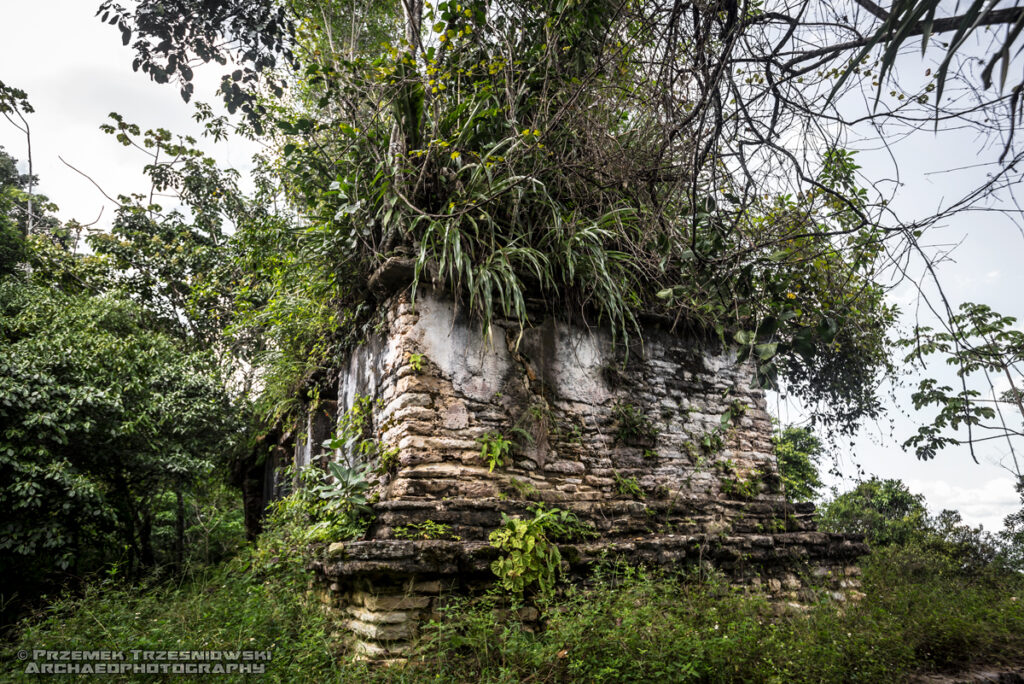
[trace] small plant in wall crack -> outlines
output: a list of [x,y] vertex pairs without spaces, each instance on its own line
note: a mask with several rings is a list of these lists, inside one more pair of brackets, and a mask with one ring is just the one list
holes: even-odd
[[749,479],[731,478],[722,481],[722,491],[730,497],[747,500],[754,499],[760,491],[760,483],[754,478]]
[[612,471],[618,493],[622,496],[626,496],[641,500],[645,499],[646,495],[635,477],[624,477],[616,471]]
[[512,441],[505,438],[501,433],[495,432],[489,432],[476,440],[481,444],[481,459],[489,465],[489,471],[492,472],[497,467],[503,467],[507,462],[510,456],[514,445]]
[[381,474],[390,472],[397,468],[398,464],[398,459],[399,449],[396,447],[390,447],[380,451],[380,461],[378,471]]
[[738,400],[733,400],[727,407],[721,416],[720,423],[723,429],[729,429],[737,423],[747,412],[749,408],[747,404]]
[[720,473],[727,476],[734,476],[736,472],[735,464],[732,459],[723,459],[715,462],[714,465],[715,470]]
[[[735,424],[741,417],[745,415],[749,407],[744,403],[737,400],[730,403],[720,418],[720,423],[701,435],[698,441],[700,449],[705,455],[713,455],[721,452],[725,447],[726,441],[735,428]],[[694,447],[693,443],[688,441],[685,445],[692,460],[697,461],[699,455]]]
[[656,441],[660,431],[646,415],[634,405],[627,402],[617,402],[613,408],[613,413],[618,425],[616,436],[618,442],[628,445],[651,445]]
[[519,480],[515,478],[511,478],[508,483],[510,487],[521,499],[530,500],[537,498],[540,493],[536,486],[531,483]]
[[700,440],[700,445],[705,454],[715,454],[720,452],[724,449],[726,430],[719,426],[711,430],[703,435]]
[[409,364],[413,371],[417,373],[421,372],[425,356],[421,353],[409,353],[408,358]]
[[715,462],[715,469],[723,475],[721,486],[722,492],[733,498],[748,500],[755,498],[761,492],[761,483],[759,477],[741,478],[737,472],[735,465],[731,459]]

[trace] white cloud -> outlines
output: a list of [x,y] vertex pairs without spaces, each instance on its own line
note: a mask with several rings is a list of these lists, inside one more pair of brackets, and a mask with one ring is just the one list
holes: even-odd
[[989,480],[980,486],[964,487],[940,480],[910,480],[907,484],[911,491],[925,495],[927,505],[932,512],[937,512],[943,509],[956,509],[962,514],[964,521],[974,526],[981,524],[989,531],[997,531],[1001,529],[1003,519],[1020,508],[1021,503],[1010,477]]

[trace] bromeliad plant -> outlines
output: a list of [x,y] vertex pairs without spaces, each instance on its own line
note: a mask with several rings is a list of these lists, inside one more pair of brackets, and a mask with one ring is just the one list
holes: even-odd
[[327,502],[327,509],[334,513],[344,515],[369,513],[371,509],[367,504],[367,492],[371,486],[367,478],[368,470],[366,465],[349,468],[335,462],[330,462],[327,467],[333,482],[328,481],[318,486],[316,490],[320,498]]
[[270,503],[265,529],[271,533],[266,548],[276,549],[268,555],[300,555],[306,551],[309,544],[333,542],[358,538],[365,533],[371,513],[366,496],[369,488],[365,468],[348,468],[336,463],[330,463],[326,472],[315,465],[296,470],[289,468],[284,471],[284,476],[295,481],[297,485],[289,495]]

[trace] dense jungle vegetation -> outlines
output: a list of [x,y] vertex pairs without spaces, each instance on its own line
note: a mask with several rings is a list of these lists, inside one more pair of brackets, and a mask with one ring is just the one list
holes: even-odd
[[[19,649],[273,648],[273,680],[494,681],[877,681],[978,666],[1019,665],[1024,646],[1024,473],[1015,455],[1024,431],[1024,336],[1016,320],[982,304],[936,305],[937,320],[904,327],[887,295],[913,258],[938,271],[920,240],[950,212],[905,223],[858,173],[857,156],[844,145],[849,94],[868,89],[879,125],[925,127],[952,120],[991,135],[999,166],[964,203],[993,199],[1015,182],[1021,85],[1006,82],[1024,11],[978,1],[951,15],[936,2],[678,2],[613,0],[380,2],[142,0],[101,4],[97,18],[120,30],[128,64],[194,98],[193,69],[221,69],[224,105],[195,104],[206,139],[240,136],[264,143],[250,179],[217,164],[199,139],[139,126],[117,113],[101,126],[114,144],[135,150],[152,187],[150,194],[120,195],[109,231],[61,220],[30,169],[22,174],[13,150],[0,150],[0,565],[5,677],[17,677]],[[547,629],[534,635],[491,611],[498,594],[452,602],[443,622],[431,624],[407,665],[381,670],[354,663],[332,635],[339,629],[307,596],[303,554],[317,544],[360,535],[370,511],[359,474],[343,470],[291,473],[308,485],[270,507],[260,537],[247,527],[238,488],[280,434],[333,383],[333,364],[373,329],[372,272],[396,256],[414,263],[414,293],[430,286],[445,291],[481,326],[527,327],[549,314],[611,329],[625,350],[648,322],[714,339],[753,364],[756,384],[800,398],[811,417],[807,425],[779,427],[775,450],[791,501],[819,500],[821,528],[866,535],[875,552],[863,562],[863,598],[840,605],[826,597],[802,609],[784,609],[733,589],[713,573],[673,575],[609,564],[590,588],[561,586],[549,596]],[[968,526],[952,510],[933,515],[901,481],[865,479],[852,492],[822,494],[823,445],[882,415],[882,380],[929,358],[956,369],[956,386],[926,377],[912,395],[924,425],[904,445],[919,458],[993,439],[1005,441],[1023,505],[996,535]],[[919,36],[939,60],[923,82],[896,76],[894,64]],[[0,114],[27,133],[33,112],[26,85],[0,83]],[[980,58],[959,59],[968,38],[983,27],[1002,31]],[[996,376],[1010,388],[987,394]]]

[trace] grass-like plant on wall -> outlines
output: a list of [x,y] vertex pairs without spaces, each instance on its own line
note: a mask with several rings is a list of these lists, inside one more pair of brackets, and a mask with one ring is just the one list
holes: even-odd
[[449,539],[455,541],[461,540],[460,536],[453,533],[451,525],[444,523],[439,523],[429,519],[420,523],[414,523],[394,528],[393,534],[396,539],[419,540],[438,540]]

